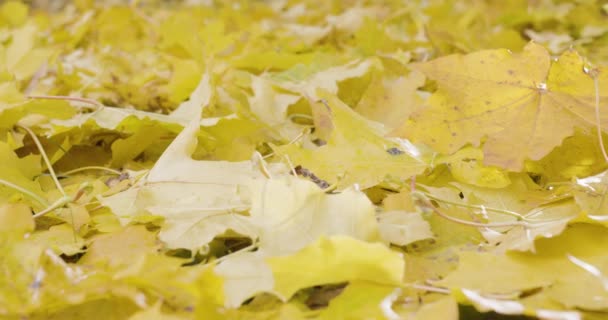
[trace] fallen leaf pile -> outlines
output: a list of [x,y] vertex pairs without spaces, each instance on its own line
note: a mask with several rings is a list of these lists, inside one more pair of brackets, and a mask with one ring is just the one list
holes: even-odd
[[0,4],[0,319],[420,319],[606,319],[608,314],[608,102],[608,6],[605,1],[463,1],[322,1],[318,0],[226,1],[93,1],[6,1]]

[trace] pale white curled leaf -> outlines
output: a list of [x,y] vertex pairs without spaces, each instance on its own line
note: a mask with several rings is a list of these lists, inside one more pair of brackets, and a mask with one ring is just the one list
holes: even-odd
[[373,205],[362,192],[349,189],[337,194],[327,194],[315,184],[310,181],[291,176],[286,176],[278,179],[255,180],[250,188],[252,193],[251,222],[256,228],[260,239],[259,245],[272,254],[286,254],[294,252],[304,247],[321,236],[342,235],[347,235],[360,240],[376,240],[378,236],[378,226],[375,219],[375,213]]
[[170,248],[184,248],[196,250],[205,245],[215,237],[230,230],[255,238],[254,230],[240,214],[251,206],[248,186],[251,180],[265,177],[249,161],[241,162],[213,161],[197,161],[190,157],[196,146],[199,122],[196,117],[176,138],[159,159],[144,181],[128,190],[99,200],[105,205],[111,207],[112,211],[125,221],[141,213],[149,213],[166,218],[158,237]]
[[385,318],[389,320],[398,320],[402,318],[394,311],[392,307],[395,301],[398,299],[402,292],[401,288],[396,288],[395,290],[380,303],[380,308]]
[[197,145],[197,137],[199,130],[199,122],[197,118],[188,124],[165,151],[151,170],[147,178],[147,183],[166,182],[180,182],[194,184],[203,184],[223,186],[234,188],[238,185],[245,186],[251,177],[262,177],[262,174],[255,170],[249,161],[236,162],[220,161],[198,161],[191,158],[192,153],[194,152]]
[[494,311],[501,314],[514,315],[518,315],[523,314],[525,309],[524,305],[519,302],[510,300],[502,300],[491,298],[485,297],[473,290],[465,289],[464,288],[460,290],[468,300],[475,305],[478,310],[484,312],[490,311]]
[[608,171],[604,171],[596,175],[590,176],[584,178],[576,179],[576,187],[574,191],[574,199],[589,219],[602,223],[606,223],[608,220],[608,201],[606,201],[606,196],[608,193]]
[[541,319],[548,320],[581,320],[582,318],[581,313],[575,311],[571,311],[551,310],[540,309],[535,312],[537,316]]
[[608,291],[608,279],[599,268],[572,255],[568,254],[567,257],[570,261],[590,274],[598,279],[601,283],[604,289],[604,290]]

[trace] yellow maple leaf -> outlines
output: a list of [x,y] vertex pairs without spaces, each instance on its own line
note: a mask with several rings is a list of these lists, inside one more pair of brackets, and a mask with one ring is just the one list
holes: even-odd
[[[539,160],[561,143],[563,139],[574,134],[575,127],[593,128],[596,122],[595,111],[596,92],[592,73],[597,73],[598,89],[600,93],[608,91],[608,74],[600,70],[585,73],[585,61],[574,51],[565,52],[555,62],[542,46],[530,42],[521,54],[513,54],[507,50],[486,50],[464,55],[451,55],[425,63],[414,64],[413,68],[425,73],[428,77],[437,81],[439,88],[429,100],[429,107],[414,114],[410,121],[396,131],[397,135],[406,136],[416,141],[423,141],[440,152],[451,153],[468,143],[478,145],[485,140],[483,149],[485,164],[499,166],[513,170],[521,170],[525,159]],[[605,128],[608,124],[608,115],[601,115],[600,124]],[[600,95],[600,106],[608,102],[608,97]]]

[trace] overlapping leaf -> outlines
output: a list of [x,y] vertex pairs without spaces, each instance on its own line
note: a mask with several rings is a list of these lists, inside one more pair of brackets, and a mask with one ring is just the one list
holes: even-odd
[[[561,143],[563,139],[574,134],[574,128],[594,128],[597,123],[603,127],[608,126],[608,118],[604,113],[596,122],[595,109],[607,102],[601,92],[608,90],[608,75],[601,70],[591,70],[575,51],[567,51],[554,62],[544,47],[531,43],[518,55],[505,50],[488,50],[465,55],[453,55],[413,66],[438,83],[439,89],[430,100],[428,109],[416,113],[410,122],[402,128],[401,134],[418,141],[423,141],[441,152],[451,153],[466,144],[480,145],[483,140],[484,160],[486,164],[495,165],[514,170],[520,170],[525,159],[538,160]],[[599,106],[595,106],[596,94],[600,96]],[[599,84],[596,91],[595,80]]]

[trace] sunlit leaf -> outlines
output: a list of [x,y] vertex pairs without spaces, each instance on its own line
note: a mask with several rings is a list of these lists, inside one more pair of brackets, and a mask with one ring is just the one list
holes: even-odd
[[[441,152],[452,153],[468,142],[478,146],[486,138],[483,146],[485,163],[515,170],[521,169],[525,159],[539,160],[565,138],[574,134],[574,128],[595,128],[595,89],[593,76],[584,70],[585,62],[575,51],[568,51],[553,62],[545,48],[531,42],[521,54],[513,54],[505,50],[492,50],[476,52],[465,56],[453,55],[414,66],[439,84],[439,89],[429,101],[430,107],[415,114],[411,122],[403,128],[403,134],[417,141],[423,141]],[[597,77],[601,93],[607,84],[606,73],[600,71]],[[606,116],[601,116],[600,123],[603,127],[607,126]],[[600,104],[606,103],[600,97]],[[489,71],[486,66],[493,66]]]

